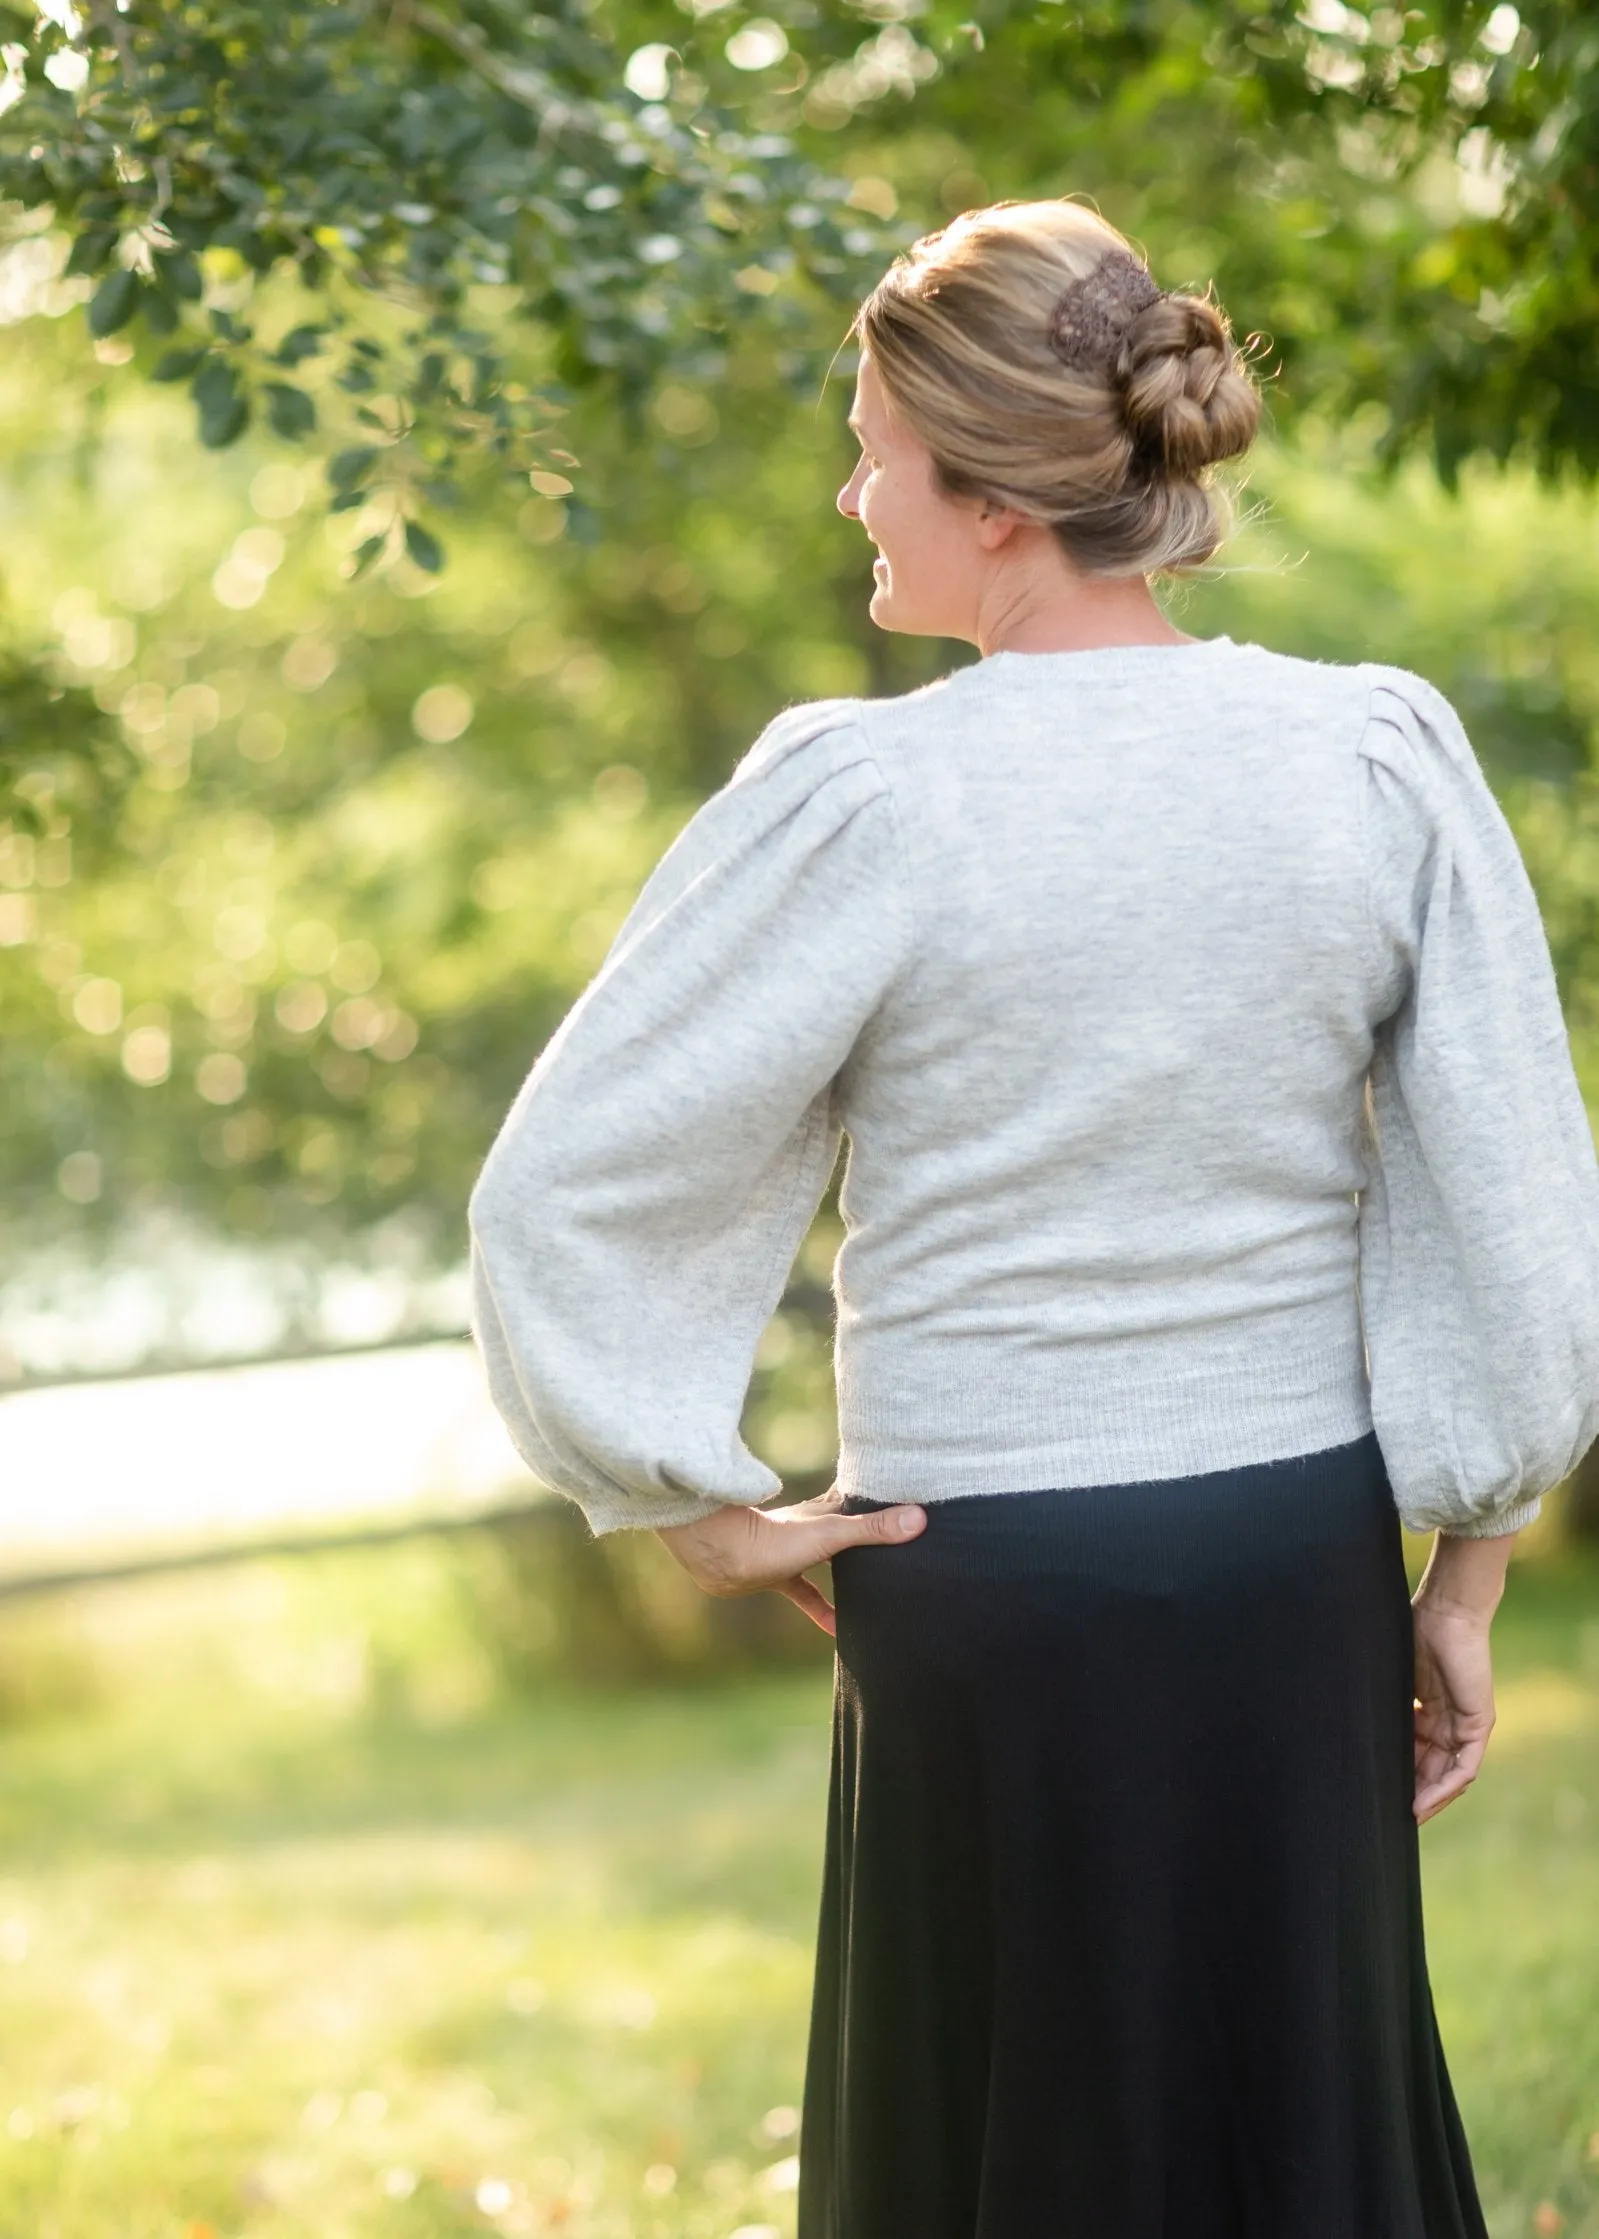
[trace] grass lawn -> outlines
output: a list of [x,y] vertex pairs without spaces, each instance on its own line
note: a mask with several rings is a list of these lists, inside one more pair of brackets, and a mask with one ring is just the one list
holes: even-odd
[[[829,1669],[628,1696],[550,1688],[510,1698],[490,1686],[430,1569],[447,1558],[416,1548],[87,1596],[67,1617],[0,1615],[29,1655],[59,1664],[56,1696],[0,1736],[0,2239],[435,2239],[494,2231],[587,2239],[787,2239],[827,1756]],[[1501,1719],[1487,1772],[1468,1798],[1425,1830],[1432,1968],[1445,2038],[1497,2239],[1599,2238],[1599,1563],[1518,1562],[1499,1624]]]

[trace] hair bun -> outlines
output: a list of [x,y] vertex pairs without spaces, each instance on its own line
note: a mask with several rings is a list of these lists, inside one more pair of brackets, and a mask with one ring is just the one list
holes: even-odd
[[1234,347],[1224,315],[1208,295],[1162,295],[1129,242],[1085,206],[1062,200],[998,205],[967,213],[899,258],[864,302],[853,326],[890,410],[927,449],[940,488],[949,496],[980,499],[1049,529],[1079,571],[1104,579],[1190,570],[1208,562],[1223,540],[1230,513],[1227,489],[1207,468],[1246,449],[1260,413],[1251,374]]
[[1167,293],[1136,315],[1117,356],[1115,371],[1122,393],[1124,421],[1137,447],[1176,477],[1194,477],[1211,464],[1246,451],[1255,434],[1260,416],[1260,398],[1240,359],[1223,314],[1208,299]]

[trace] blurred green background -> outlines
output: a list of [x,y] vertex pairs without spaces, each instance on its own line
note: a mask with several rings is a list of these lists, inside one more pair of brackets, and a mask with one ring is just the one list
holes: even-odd
[[[847,358],[826,378],[853,299],[900,241],[995,195],[1081,192],[1144,245],[1163,281],[1215,285],[1268,383],[1269,419],[1221,565],[1165,594],[1186,629],[1420,670],[1461,708],[1538,884],[1585,1090],[1599,1100],[1599,371],[1599,40],[1577,6],[918,5],[916,0],[624,6],[156,7],[1,9],[13,46],[0,111],[0,1371],[9,1381],[325,1343],[330,1283],[364,1280],[374,1339],[456,1327],[465,1193],[511,1094],[665,844],[776,709],[798,697],[904,689],[968,654],[871,632],[865,547],[831,502],[849,467]],[[792,2230],[795,2129],[826,1771],[828,1644],[784,1602],[705,1603],[651,1540],[589,1545],[571,1510],[529,1506],[494,1525],[0,1602],[0,2233],[47,2239],[568,2232],[575,2239],[780,2239]],[[1502,1719],[1483,1781],[1423,1836],[1437,2000],[1496,2238],[1599,2235],[1599,1496],[1579,1480],[1522,1540],[1499,1629]],[[799,1493],[831,1475],[829,1205],[756,1362],[748,1434]],[[50,1501],[44,1481],[0,1487],[12,1509]]]

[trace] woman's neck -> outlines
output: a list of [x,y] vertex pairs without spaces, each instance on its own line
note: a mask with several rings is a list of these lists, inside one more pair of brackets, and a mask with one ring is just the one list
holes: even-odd
[[1014,554],[1013,565],[997,570],[980,602],[975,641],[984,657],[994,652],[1041,653],[1140,644],[1183,644],[1195,642],[1162,614],[1145,577],[1101,578],[1081,574],[1067,562],[1052,534],[1045,532],[1050,550]]

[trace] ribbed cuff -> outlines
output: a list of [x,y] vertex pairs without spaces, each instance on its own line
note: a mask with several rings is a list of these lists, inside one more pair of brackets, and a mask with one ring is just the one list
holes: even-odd
[[1542,1498],[1537,1496],[1512,1508],[1488,1517],[1454,1522],[1440,1528],[1447,1538],[1488,1538],[1506,1536],[1532,1523],[1541,1512]]
[[685,1494],[678,1498],[622,1498],[606,1501],[590,1495],[572,1496],[582,1509],[595,1539],[626,1529],[660,1529],[700,1522],[729,1506],[747,1506],[752,1504]]

